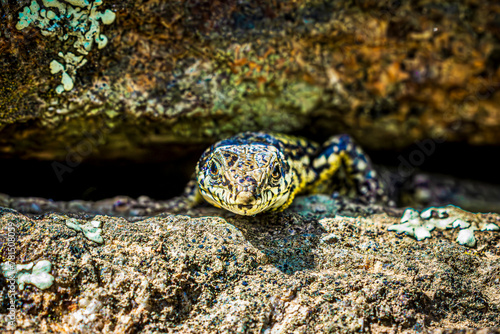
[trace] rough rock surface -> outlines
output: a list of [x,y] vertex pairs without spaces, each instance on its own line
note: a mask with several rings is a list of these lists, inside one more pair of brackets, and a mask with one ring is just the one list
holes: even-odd
[[[477,231],[477,248],[467,248],[453,242],[455,231],[438,231],[431,240],[419,241],[387,231],[387,226],[398,222],[401,212],[365,214],[366,218],[327,213],[323,203],[315,198],[306,209],[299,203],[284,213],[241,217],[213,208],[199,208],[188,213],[194,217],[166,214],[133,222],[121,218],[108,216],[48,214],[28,217],[10,209],[0,209],[2,257],[6,257],[6,229],[9,224],[16,225],[15,263],[22,264],[47,260],[52,263],[53,286],[43,291],[29,284],[19,293],[17,328],[25,332],[112,333],[201,333],[205,332],[240,333],[293,333],[367,332],[380,333],[403,331],[416,333],[447,328],[492,328],[485,332],[495,333],[494,327],[500,328],[500,233]],[[78,229],[70,228],[74,223],[87,224],[91,221],[99,221],[103,243],[92,242]],[[2,294],[0,330],[7,331],[7,285],[4,277],[0,276]]]
[[[100,33],[107,37],[107,45],[100,49],[94,45],[72,78],[74,88],[59,94],[56,89],[64,79],[64,70],[51,74],[53,60],[62,61],[59,51],[78,53],[73,44],[80,39],[72,18],[58,22],[57,28],[19,25],[21,14],[32,0],[0,2],[0,132],[0,153],[4,156],[66,160],[69,150],[85,150],[84,141],[90,137],[93,149],[86,154],[101,159],[127,158],[136,160],[186,154],[178,146],[197,143],[204,146],[218,139],[246,130],[271,130],[281,132],[296,132],[321,139],[338,132],[350,133],[366,148],[400,148],[424,138],[434,138],[478,144],[500,144],[499,5],[494,1],[445,2],[381,1],[191,1],[181,2],[104,0],[98,10],[116,13],[116,19],[100,27]],[[67,6],[81,1],[59,0]],[[41,0],[37,0],[40,8],[45,8]]]

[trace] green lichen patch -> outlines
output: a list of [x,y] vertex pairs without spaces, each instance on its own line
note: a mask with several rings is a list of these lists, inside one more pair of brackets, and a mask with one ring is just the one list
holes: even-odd
[[[50,37],[56,37],[63,42],[69,39],[74,41],[72,45],[76,52],[83,56],[76,56],[71,52],[64,53],[59,51],[59,56],[65,60],[65,65],[53,65],[55,60],[51,61],[51,73],[54,74],[61,72],[61,84],[56,88],[56,92],[60,94],[65,91],[73,90],[75,77],[77,73],[77,69],[81,68],[88,61],[84,57],[91,51],[94,41],[100,49],[104,48],[108,41],[107,37],[101,33],[101,23],[108,25],[115,21],[116,14],[108,9],[101,13],[96,9],[104,3],[100,0],[96,1],[80,0],[68,0],[64,1],[52,0],[42,0],[44,8],[42,9],[38,2],[33,0],[29,7],[24,7],[23,11],[19,13],[19,20],[16,25],[16,29],[21,30],[26,28],[32,24],[38,28],[43,36]],[[55,12],[47,8],[54,8]]]
[[54,283],[54,277],[50,274],[52,267],[52,263],[47,260],[41,260],[35,264],[32,262],[24,265],[20,264],[14,264],[10,262],[5,262],[1,264],[1,271],[5,278],[15,278],[20,290],[24,290],[25,284],[31,284],[42,290],[48,289]]
[[456,241],[460,244],[473,248],[476,244],[476,238],[474,234],[475,230],[488,231],[499,231],[500,227],[496,224],[488,220],[488,218],[480,214],[474,214],[452,205],[444,207],[431,207],[424,210],[420,213],[416,210],[411,208],[405,210],[400,224],[395,224],[388,227],[388,231],[393,231],[399,233],[404,233],[420,241],[431,237],[431,231],[436,228],[443,230],[453,228],[460,228]]
[[79,232],[82,232],[86,238],[99,244],[105,243],[101,235],[102,230],[101,228],[101,222],[97,220],[93,220],[83,225],[79,224],[77,220],[72,218],[73,219],[67,219],[65,223],[67,227]]

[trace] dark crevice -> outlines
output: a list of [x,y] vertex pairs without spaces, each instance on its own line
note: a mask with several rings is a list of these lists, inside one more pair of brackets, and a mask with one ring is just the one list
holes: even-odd
[[[78,199],[94,201],[119,195],[124,195],[136,198],[142,194],[158,200],[166,199],[179,195],[193,172],[199,154],[193,153],[181,160],[169,161],[158,160],[145,163],[139,163],[125,160],[119,161],[84,161],[75,167],[66,169],[66,162],[11,159],[0,159],[0,169],[2,173],[2,181],[0,185],[0,192],[15,197],[41,197],[61,201]],[[408,164],[417,172],[436,173],[458,178],[472,180],[500,185],[500,176],[496,159],[500,154],[500,147],[475,147],[463,144],[436,143],[432,151],[429,142],[422,142],[399,152],[393,151],[368,151],[367,153],[377,165],[383,165],[397,168],[403,164],[404,171],[408,172]]]

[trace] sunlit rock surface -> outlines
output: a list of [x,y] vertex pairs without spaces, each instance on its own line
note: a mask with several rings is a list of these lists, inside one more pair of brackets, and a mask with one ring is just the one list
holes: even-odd
[[[467,248],[454,242],[455,230],[441,231],[431,239],[419,241],[387,231],[387,226],[398,223],[400,218],[382,213],[357,218],[342,216],[322,218],[293,213],[242,218],[213,209],[200,209],[201,218],[165,215],[134,222],[118,217],[77,215],[70,219],[84,226],[94,219],[101,222],[103,244],[96,243],[66,225],[69,216],[52,214],[30,218],[9,209],[1,209],[0,214],[1,243],[5,244],[4,232],[9,223],[16,225],[15,263],[28,263],[43,260],[52,262],[53,285],[44,291],[28,284],[19,295],[17,328],[31,332],[143,332],[200,333],[217,332],[278,333],[381,332],[406,330],[411,333],[442,328],[500,328],[500,232],[476,232],[477,248]],[[0,277],[3,301],[1,308],[0,330],[7,330],[7,285],[4,277]],[[6,247],[1,255],[6,257]]]

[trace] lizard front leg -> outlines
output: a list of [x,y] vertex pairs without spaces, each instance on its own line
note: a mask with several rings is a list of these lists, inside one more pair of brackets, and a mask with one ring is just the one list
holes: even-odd
[[187,184],[182,194],[179,196],[163,202],[162,206],[164,210],[170,212],[175,213],[189,209],[199,204],[204,202],[204,201],[199,191],[197,180],[194,173],[190,180]]

